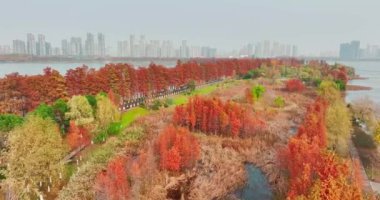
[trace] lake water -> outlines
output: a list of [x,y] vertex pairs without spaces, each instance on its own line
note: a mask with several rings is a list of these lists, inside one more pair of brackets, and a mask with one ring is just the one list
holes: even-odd
[[[32,75],[41,74],[44,68],[49,67],[58,70],[61,74],[65,74],[68,69],[70,69],[85,65],[89,66],[91,68],[95,68],[97,69],[111,62],[105,61],[103,62],[87,62],[83,63],[71,62],[58,62],[46,63],[48,62],[42,63],[0,63],[0,77],[4,77],[4,75],[12,73],[17,72],[22,75]],[[138,67],[139,66],[148,66],[152,61],[135,61],[131,62],[126,62]],[[176,62],[174,61],[155,61],[155,63],[170,67],[175,66]]]
[[242,188],[236,191],[234,194],[235,197],[242,200],[270,200],[274,197],[272,193],[271,188],[265,176],[262,171],[258,168],[251,164],[245,164],[245,169],[248,175],[248,179],[246,185]]
[[[356,74],[357,74],[368,79],[363,80],[354,80],[350,81],[350,84],[354,85],[367,86],[372,88],[372,90],[354,91],[349,91],[347,94],[346,98],[347,102],[352,102],[353,100],[365,97],[369,97],[372,100],[378,104],[380,103],[380,61],[349,61],[351,62],[344,61],[340,61],[337,63],[339,63],[350,66],[355,68]],[[328,63],[332,63],[334,62],[330,62]]]

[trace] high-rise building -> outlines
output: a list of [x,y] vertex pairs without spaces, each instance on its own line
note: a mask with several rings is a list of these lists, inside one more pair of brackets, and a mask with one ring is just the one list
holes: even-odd
[[118,48],[117,46],[118,50],[117,51],[118,53],[116,54],[120,57],[125,57],[129,56],[129,46],[128,41],[124,40],[126,41],[118,41],[118,46],[117,44]]
[[52,56],[53,52],[53,50],[51,44],[52,43],[46,42],[45,45],[46,56]]
[[270,42],[269,40],[265,40],[264,42],[263,49],[263,57],[270,57]]
[[188,58],[189,56],[189,48],[187,44],[187,40],[182,40],[182,42],[180,48],[180,57],[183,58]]
[[81,38],[79,37],[72,37],[70,41],[70,44],[69,55],[77,56],[81,56],[83,55],[82,42]]
[[340,45],[340,50],[339,55],[341,59],[359,59],[360,57],[360,42],[358,41],[351,41],[351,43],[344,43]]
[[41,56],[45,56],[46,54],[46,45],[45,36],[41,34],[39,34],[38,37],[37,48],[36,46],[37,51],[37,55]]
[[98,56],[104,57],[106,54],[105,38],[104,34],[100,33],[98,33]]
[[207,58],[212,58],[216,57],[216,48],[204,47],[202,47],[201,50],[201,56]]
[[139,57],[146,57],[146,48],[145,35],[140,35],[140,39],[138,48],[139,48],[138,58]]
[[13,40],[13,53],[16,54],[26,54],[25,42],[21,40]]
[[27,54],[30,55],[37,55],[36,52],[36,42],[34,34],[30,33],[28,33],[27,36]]
[[69,52],[70,47],[69,49],[69,44],[67,40],[65,38],[63,41],[62,39],[61,46],[62,55],[64,56],[68,56],[70,51]]
[[53,50],[53,54],[52,55],[56,56],[60,56],[61,54],[61,49],[57,47],[56,46]]
[[87,37],[85,43],[85,55],[88,56],[94,56],[95,54],[95,46],[94,35],[90,33],[87,33]]
[[298,55],[298,47],[294,45],[292,47],[292,57],[297,57]]
[[136,44],[136,40],[135,35],[130,35],[130,56],[132,57],[136,57],[137,51],[135,48]]
[[174,57],[175,51],[174,53],[173,43],[171,42],[172,41],[166,40],[162,42],[160,56],[165,58]]

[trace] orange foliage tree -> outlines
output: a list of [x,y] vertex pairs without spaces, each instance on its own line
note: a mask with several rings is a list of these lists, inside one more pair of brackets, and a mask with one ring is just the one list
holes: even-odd
[[199,130],[208,134],[238,137],[237,136],[243,137],[247,136],[257,130],[265,128],[265,123],[253,114],[248,112],[245,108],[238,104],[231,101],[224,103],[218,98],[209,99],[196,96],[190,99],[186,105],[176,106],[173,118],[174,123],[178,125],[187,127],[191,130]]
[[96,195],[100,199],[113,200],[125,200],[129,198],[130,192],[130,187],[128,179],[127,168],[127,159],[124,157],[117,157],[109,162],[107,168],[99,173],[96,178],[94,187]]
[[279,156],[281,163],[285,166],[289,173],[289,182],[288,199],[296,199],[300,197],[308,199],[361,199],[360,181],[355,174],[352,179],[347,161],[340,159],[334,154],[326,151],[326,136],[325,117],[327,106],[327,102],[321,99],[317,99],[308,109],[303,123],[300,127],[297,134],[290,140],[286,148],[279,152]]
[[71,149],[75,149],[83,145],[87,145],[90,143],[91,139],[91,137],[87,129],[82,126],[77,126],[74,121],[70,121],[70,125],[67,137],[66,138],[68,143],[71,148]]
[[179,171],[194,166],[195,162],[199,159],[200,153],[200,146],[196,137],[191,134],[187,129],[179,127],[177,128],[172,125],[168,125],[160,134],[156,144],[156,151],[159,155],[160,159],[160,168],[172,171]]

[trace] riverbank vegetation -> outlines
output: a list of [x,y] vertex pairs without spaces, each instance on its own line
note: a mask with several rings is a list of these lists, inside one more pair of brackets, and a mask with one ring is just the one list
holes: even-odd
[[[1,143],[0,171],[1,191],[12,197],[22,199],[34,199],[42,197],[46,199],[211,199],[234,198],[234,191],[244,186],[247,176],[245,171],[247,162],[261,169],[267,179],[274,197],[278,199],[366,199],[370,193],[364,190],[359,165],[351,153],[352,122],[353,118],[366,123],[378,139],[376,117],[360,104],[347,107],[342,96],[348,80],[355,75],[350,68],[313,61],[306,63],[290,59],[218,59],[179,63],[173,69],[153,64],[146,68],[134,68],[127,64],[109,64],[98,70],[80,67],[68,71],[64,76],[52,69],[46,69],[42,75],[26,76],[11,74],[0,80],[0,87],[3,92],[0,98],[0,135],[6,142]],[[126,108],[125,101],[134,106]]]

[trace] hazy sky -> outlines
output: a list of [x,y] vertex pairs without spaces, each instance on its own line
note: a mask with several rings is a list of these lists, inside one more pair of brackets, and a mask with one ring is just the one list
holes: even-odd
[[291,43],[299,45],[299,53],[318,53],[322,51],[337,51],[339,43],[355,39],[361,40],[363,47],[368,43],[380,44],[380,0],[374,0],[228,0],[193,0],[189,1],[175,0],[134,0],[107,0],[103,1],[93,0],[0,0],[0,44],[10,44],[13,39],[26,39],[26,33],[45,33],[47,41],[52,41],[54,46],[59,45],[61,39],[73,36],[80,36],[84,37],[87,32],[104,32],[108,42],[114,46],[115,41],[128,38],[129,34],[145,34],[148,39],[169,39],[177,41],[187,39],[190,44],[208,45],[224,49],[239,48],[248,42],[255,42],[267,39],[274,40],[284,43]]

